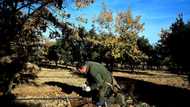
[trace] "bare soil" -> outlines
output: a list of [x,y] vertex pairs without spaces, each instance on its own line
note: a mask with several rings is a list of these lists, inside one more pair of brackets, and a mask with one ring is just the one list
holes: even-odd
[[[66,69],[54,69],[42,68],[42,70],[38,73],[38,77],[29,84],[21,84],[15,87],[12,92],[16,97],[15,101],[21,105],[32,107],[75,107],[80,106],[87,107],[91,107],[95,106],[91,103],[90,95],[86,93],[82,92],[80,86],[85,82],[85,78],[82,76],[72,72]],[[188,104],[189,105],[187,100],[190,99],[190,88],[187,79],[186,75],[180,75],[172,74],[162,71],[139,71],[135,73],[127,72],[113,72],[113,75],[121,86],[125,94],[130,93],[137,99],[138,103],[145,104],[149,104],[150,106],[167,107],[181,107]]]

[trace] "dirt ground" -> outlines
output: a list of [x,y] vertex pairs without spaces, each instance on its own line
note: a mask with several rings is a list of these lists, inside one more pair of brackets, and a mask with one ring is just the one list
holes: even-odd
[[147,70],[145,71],[138,71],[134,73],[126,72],[128,73],[124,72],[114,72],[113,75],[117,77],[124,77],[133,79],[140,80],[144,81],[149,82],[160,85],[166,85],[176,87],[188,89],[190,90],[189,83],[187,80],[187,76],[186,75],[182,75],[172,74],[165,71],[153,71]]
[[[21,84],[15,87],[15,88],[12,92],[16,97],[17,102],[26,104],[27,106],[38,107],[75,107],[79,105],[83,105],[91,101],[88,95],[82,92],[80,86],[85,82],[85,78],[70,71],[66,69],[54,69],[42,68],[42,70],[38,73],[38,77],[29,84]],[[113,75],[121,86],[125,93],[132,93],[139,102],[147,102],[142,104],[146,105],[146,103],[153,106],[179,107],[186,104],[189,101],[185,101],[190,98],[190,90],[188,82],[185,75],[177,75],[159,71],[139,71],[135,73],[123,72],[113,72]],[[85,107],[94,107],[89,104]],[[147,106],[142,106],[145,107]]]

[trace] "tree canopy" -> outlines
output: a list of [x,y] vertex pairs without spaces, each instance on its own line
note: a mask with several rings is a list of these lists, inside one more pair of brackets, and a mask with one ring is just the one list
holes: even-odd
[[[42,44],[43,46],[43,41],[41,41],[42,33],[46,31],[46,29],[50,29],[49,25],[50,26],[54,26],[61,30],[66,36],[66,32],[70,31],[68,24],[64,22],[60,22],[57,15],[60,15],[65,18],[70,16],[63,10],[69,5],[69,4],[74,3],[77,8],[83,8],[93,3],[95,1],[93,0],[82,0],[70,1],[70,3],[65,3],[65,0],[1,0],[0,3],[0,36],[1,34],[0,43],[0,50],[1,68],[11,68],[9,69],[1,69],[1,74],[2,72],[7,74],[6,84],[4,92],[6,94],[10,93],[10,89],[12,88],[13,79],[14,81],[16,74],[20,72],[26,62],[29,61],[30,57],[34,51],[34,50],[39,49]],[[55,37],[61,35],[56,31],[52,31],[50,36]],[[9,61],[5,61],[5,57],[7,58],[8,56]],[[59,14],[56,12],[60,12]],[[62,10],[60,11],[57,10]]]
[[187,51],[189,48],[189,42],[188,42],[190,38],[189,37],[190,30],[189,23],[190,22],[186,23],[183,20],[183,19],[182,15],[179,15],[176,19],[176,21],[171,25],[169,29],[163,30],[162,30],[161,34],[161,38],[159,42],[161,46],[163,54],[168,58],[170,59],[170,62],[173,62],[173,67],[182,68],[187,71],[187,69],[188,71],[190,66],[188,62],[190,58],[189,53],[190,55],[189,51]]

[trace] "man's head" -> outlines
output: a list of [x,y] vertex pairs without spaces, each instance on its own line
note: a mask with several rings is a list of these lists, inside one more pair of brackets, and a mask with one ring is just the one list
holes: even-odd
[[86,65],[79,67],[79,69],[78,69],[80,73],[87,73],[88,72],[87,67]]
[[79,72],[82,73],[87,73],[88,69],[87,71],[87,66],[83,63],[78,63],[76,67]]

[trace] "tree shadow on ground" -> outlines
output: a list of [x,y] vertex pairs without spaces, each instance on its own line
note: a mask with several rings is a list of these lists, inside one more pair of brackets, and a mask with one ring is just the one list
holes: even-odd
[[[133,91],[133,93],[138,102],[139,101],[145,102],[151,105],[154,105],[160,107],[189,107],[190,105],[189,98],[190,100],[190,90],[180,88],[164,85],[152,84],[154,83],[146,82],[144,81],[127,78],[121,77],[115,77],[119,84],[123,87],[123,91],[129,93],[131,92],[129,91]],[[131,87],[133,87],[135,88],[131,90]]]
[[11,95],[4,96],[0,96],[0,105],[3,105],[3,107],[41,107],[41,104],[37,104],[29,103],[20,102],[17,100],[16,99],[16,95],[15,97],[12,93]]
[[53,64],[42,64],[44,63],[40,64],[37,66],[41,67],[53,69],[61,68],[63,69],[67,69],[69,68],[65,65],[57,65],[57,66]]
[[45,82],[44,84],[52,86],[56,86],[60,88],[61,88],[64,93],[71,94],[73,92],[77,93],[78,94],[83,97],[90,97],[91,93],[89,92],[87,92],[83,91],[81,87],[74,86],[67,84],[59,82],[49,81],[51,82]]
[[121,69],[114,69],[114,72],[122,72],[131,74],[140,75],[149,75],[151,76],[156,75],[151,73],[145,72],[139,72],[138,70],[134,71]]
[[[45,82],[44,84],[52,86],[56,86],[61,88],[64,93],[71,94],[72,92],[76,92],[74,93],[79,94],[80,97],[75,99],[74,101],[74,99],[70,99],[70,104],[71,102],[72,107],[86,107],[85,105],[87,105],[87,107],[91,107],[95,107],[93,103],[91,98],[92,92],[87,92],[83,91],[81,87],[74,86],[63,83],[51,81],[52,82]],[[82,98],[82,99],[80,98],[81,96]],[[89,105],[91,106],[88,106]]]

